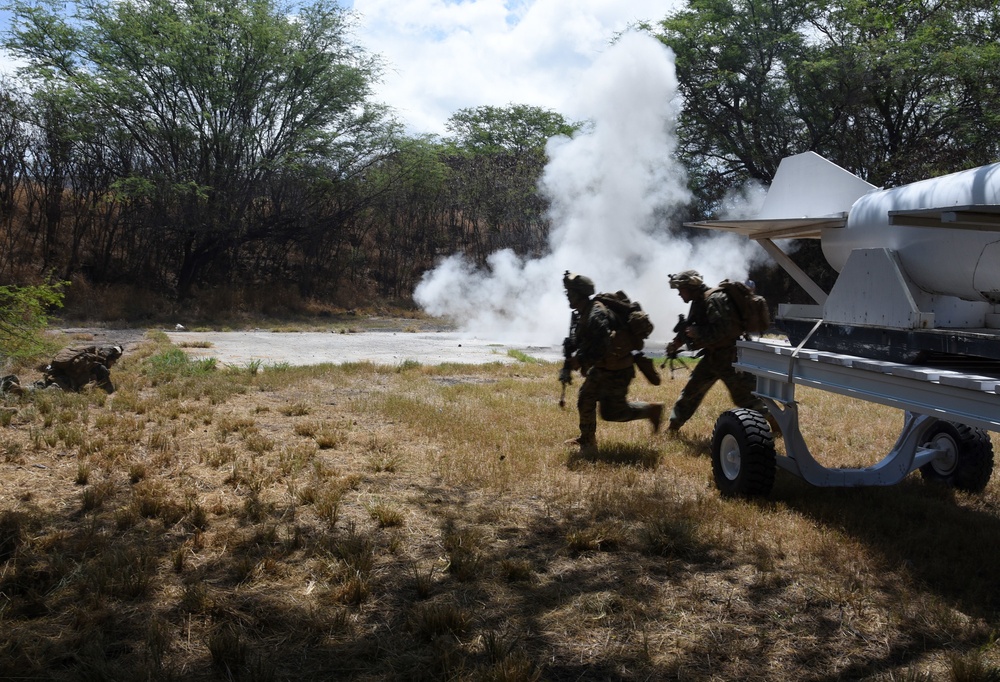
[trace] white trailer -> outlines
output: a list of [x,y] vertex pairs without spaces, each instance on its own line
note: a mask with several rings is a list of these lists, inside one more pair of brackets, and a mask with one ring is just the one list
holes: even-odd
[[[987,431],[1000,431],[1000,378],[793,347],[781,342],[739,341],[737,368],[757,376],[757,391],[782,430],[786,455],[777,455],[768,422],[754,410],[734,409],[723,413],[716,422],[712,439],[713,478],[721,493],[732,495],[756,496],[769,494],[778,466],[817,487],[893,486],[918,469],[925,479],[939,481],[967,491],[980,492],[987,485],[993,470],[993,447]],[[795,388],[801,385],[902,409],[905,415],[902,430],[892,450],[879,462],[865,468],[825,468],[813,457],[800,430]]]
[[[717,419],[711,443],[715,484],[726,495],[767,495],[778,466],[816,486],[867,486],[896,484],[914,471],[963,490],[979,492],[987,485],[993,469],[993,450],[988,431],[1000,431],[1000,201],[1000,163],[882,191],[811,152],[783,159],[758,217],[749,220],[705,221],[688,225],[737,232],[757,241],[815,301],[815,305],[781,305],[776,321],[791,342],[748,341],[739,343],[736,367],[757,376],[757,389],[783,432],[786,455],[777,456],[768,422],[759,413],[744,409],[728,410]],[[893,449],[879,463],[860,469],[824,468],[811,454],[800,431],[794,392],[798,384],[903,409],[904,425]],[[830,293],[822,290],[774,241],[795,238],[819,238],[828,262],[840,273]]]

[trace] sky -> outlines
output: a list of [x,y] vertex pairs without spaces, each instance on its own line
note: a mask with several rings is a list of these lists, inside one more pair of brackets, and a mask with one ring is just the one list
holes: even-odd
[[[671,160],[676,147],[675,124],[680,105],[672,52],[656,39],[627,30],[637,22],[661,20],[682,0],[353,0],[357,43],[385,60],[387,69],[374,97],[392,107],[411,135],[446,135],[445,121],[459,109],[487,105],[526,104],[556,111],[571,121],[590,121],[592,125],[576,137],[552,139],[540,188],[551,203],[548,253],[526,260],[506,250],[491,255],[485,267],[476,267],[458,254],[445,258],[423,277],[413,298],[429,314],[452,318],[470,335],[510,342],[551,343],[565,336],[570,314],[562,285],[562,273],[568,270],[591,277],[601,291],[625,290],[648,311],[657,327],[653,337],[657,344],[667,341],[677,316],[688,308],[667,285],[667,274],[691,268],[699,270],[710,284],[724,278],[745,278],[752,262],[764,254],[758,246],[734,235],[711,233],[693,242],[682,237],[670,212],[690,199],[683,170]],[[736,199],[733,207],[736,214],[753,214]],[[6,17],[0,12],[0,31],[7,29]]]
[[487,105],[527,104],[553,110],[574,121],[583,117],[574,92],[580,77],[609,46],[614,37],[638,22],[662,20],[681,0],[379,0],[354,0],[353,9],[359,16],[357,36],[362,46],[386,59],[387,67],[378,97],[394,107],[410,133],[446,134],[445,121],[460,108]]
[[[619,33],[639,21],[658,21],[683,0],[341,0],[340,4],[356,13],[355,35],[358,43],[370,53],[381,55],[387,65],[382,82],[376,86],[375,98],[392,106],[410,134],[446,134],[445,122],[458,109],[483,105],[527,104],[553,110],[574,121],[582,118],[573,96],[575,82]],[[13,68],[9,55],[0,53],[0,72]],[[0,33],[9,28],[9,13],[0,11]]]

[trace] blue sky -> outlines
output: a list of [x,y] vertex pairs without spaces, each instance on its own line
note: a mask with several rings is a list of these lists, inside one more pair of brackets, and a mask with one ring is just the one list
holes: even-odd
[[[579,80],[615,35],[637,21],[661,19],[682,0],[347,0],[340,5],[352,8],[359,15],[355,34],[360,45],[386,59],[387,71],[376,91],[377,98],[393,107],[411,134],[444,134],[446,118],[461,108],[485,105],[528,104],[553,109],[572,119],[583,117],[573,100]],[[9,29],[9,14],[0,11],[0,33]],[[7,56],[0,54],[0,72],[13,68]]]

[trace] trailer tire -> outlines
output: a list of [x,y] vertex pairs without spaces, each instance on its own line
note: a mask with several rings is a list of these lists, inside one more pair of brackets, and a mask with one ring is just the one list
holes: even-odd
[[713,431],[711,451],[714,482],[719,491],[725,496],[751,497],[769,495],[773,486],[776,468],[776,458],[773,439],[768,423],[761,413],[746,408],[739,408],[725,411],[717,420]]
[[994,457],[992,443],[988,433],[981,429],[947,421],[938,421],[928,431],[925,445],[941,448],[945,453],[919,468],[924,480],[939,482],[964,491],[976,493],[981,492],[989,482],[992,473]]

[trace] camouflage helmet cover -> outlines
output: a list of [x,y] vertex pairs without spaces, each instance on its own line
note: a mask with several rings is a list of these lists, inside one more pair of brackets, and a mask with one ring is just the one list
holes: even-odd
[[596,291],[594,283],[591,279],[585,276],[571,273],[567,270],[564,274],[563,281],[564,286],[567,291],[574,291],[582,294],[588,297],[592,296]]
[[698,288],[704,285],[704,281],[700,273],[694,270],[687,270],[679,273],[668,275],[670,288],[674,289],[678,289],[682,287]]
[[117,361],[123,354],[123,348],[119,345],[112,346],[105,346],[100,348],[97,353],[105,362],[112,361]]

